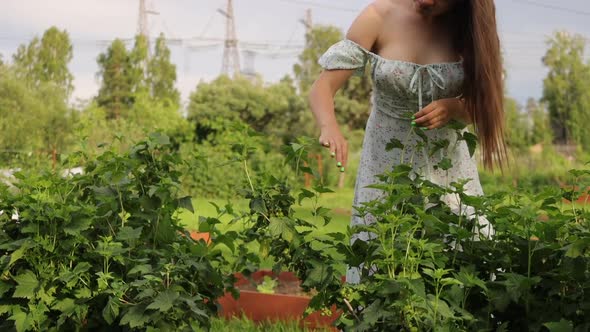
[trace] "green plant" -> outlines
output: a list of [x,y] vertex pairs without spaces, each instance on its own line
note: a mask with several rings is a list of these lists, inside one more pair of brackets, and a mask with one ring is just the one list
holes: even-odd
[[275,293],[275,289],[278,285],[277,281],[271,277],[267,275],[268,276],[264,276],[263,281],[261,284],[257,285],[257,288],[258,292],[266,294],[273,294]]
[[[379,176],[379,181],[372,187],[383,191],[383,196],[358,208],[360,216],[372,216],[373,224],[356,226],[348,232],[351,239],[365,233],[370,240],[339,246],[340,253],[347,255],[344,263],[359,268],[360,284],[345,284],[340,291],[343,301],[336,301],[344,311],[338,326],[353,331],[378,331],[391,330],[414,331],[468,331],[495,330],[542,331],[546,329],[558,331],[564,326],[570,326],[569,330],[584,331],[590,327],[589,313],[590,307],[586,297],[590,289],[589,274],[589,214],[572,204],[568,209],[561,208],[561,199],[574,200],[585,190],[550,188],[536,195],[525,191],[500,193],[486,196],[469,196],[464,191],[465,179],[450,183],[450,187],[443,187],[414,174],[411,165],[401,164]],[[471,237],[478,226],[475,222],[484,216],[495,226],[497,235],[492,239]],[[572,170],[573,182],[586,189],[590,170]],[[447,195],[458,197],[459,213],[453,212],[441,198]],[[387,149],[406,149],[400,141],[392,141]],[[473,208],[475,218],[466,218],[463,212],[468,205]],[[472,137],[463,135],[470,150],[474,149]],[[447,142],[429,142],[433,146],[446,146]],[[450,166],[447,161],[436,166],[445,169]],[[543,215],[548,221],[538,221]]]
[[[497,330],[556,331],[565,330],[584,331],[590,328],[590,302],[586,301],[589,289],[590,237],[589,213],[574,204],[563,206],[562,199],[575,200],[587,186],[590,170],[571,170],[572,181],[580,186],[568,189],[550,188],[535,194],[525,191],[500,192],[485,196],[472,196],[465,193],[466,179],[460,179],[444,187],[414,174],[411,165],[401,164],[380,175],[373,188],[383,191],[382,197],[356,208],[361,217],[371,215],[374,222],[349,228],[346,233],[329,234],[321,238],[308,237],[314,227],[307,221],[294,217],[291,206],[297,202],[287,182],[270,176],[264,181],[255,182],[250,175],[245,193],[250,200],[250,212],[244,216],[244,231],[240,238],[245,243],[257,243],[261,256],[254,256],[253,267],[261,257],[270,257],[275,263],[274,270],[286,269],[296,272],[306,290],[314,289],[319,292],[310,302],[310,309],[326,310],[335,304],[342,312],[337,325],[347,331],[488,331]],[[309,148],[317,144],[314,139],[301,139],[284,148],[287,163],[295,163],[294,169],[318,176],[316,170],[301,166]],[[342,284],[340,269],[341,265],[359,267],[361,277],[359,284]],[[330,191],[319,180],[312,190],[299,189],[298,201],[309,199],[316,202],[320,194]],[[495,227],[496,233],[493,239],[472,237],[478,230],[480,217],[485,217]],[[425,139],[422,148],[429,148],[430,154],[448,146],[449,141],[429,142],[420,130],[416,134]],[[458,132],[458,144],[466,144],[471,154],[475,151],[476,136]],[[450,195],[457,197],[459,211],[452,210],[443,198]],[[329,211],[322,207],[316,207],[313,214],[330,222]],[[446,171],[452,166],[449,158],[443,158],[437,166]],[[405,149],[401,142],[392,140],[387,149]],[[347,241],[360,235],[368,235],[369,241]],[[249,174],[246,154],[243,160],[245,174]],[[467,207],[472,209],[473,216],[467,219]]]
[[195,242],[179,224],[175,213],[181,208],[192,210],[191,198],[180,196],[179,170],[180,158],[171,151],[168,136],[156,133],[132,147],[128,153],[120,154],[107,150],[95,159],[90,159],[83,153],[72,155],[70,161],[86,165],[84,174],[66,178],[51,173],[17,174],[16,190],[3,189],[0,195],[0,211],[18,210],[20,218],[14,222],[7,213],[0,215],[0,267],[0,313],[2,330],[31,331],[73,331],[114,330],[185,331],[210,326],[210,317],[217,312],[216,299],[233,287],[233,278],[223,273],[222,268],[227,265],[214,239],[211,247],[203,241]]

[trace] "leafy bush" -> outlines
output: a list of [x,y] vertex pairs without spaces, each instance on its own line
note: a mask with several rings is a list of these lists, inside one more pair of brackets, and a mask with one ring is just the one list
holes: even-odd
[[[209,327],[210,319],[217,311],[216,300],[232,282],[220,271],[225,263],[220,251],[202,241],[194,242],[179,224],[176,213],[179,208],[192,209],[190,197],[180,197],[179,156],[170,152],[170,143],[167,136],[153,133],[148,140],[138,143],[125,155],[107,151],[91,161],[83,152],[72,156],[72,160],[86,165],[85,174],[63,179],[51,173],[33,174],[19,174],[15,191],[2,190],[0,210],[5,211],[0,217],[0,267],[2,271],[0,282],[0,329],[4,331],[73,331],[115,330],[182,331]],[[9,211],[18,211],[19,220],[11,220]]]
[[[373,223],[350,228],[346,234],[327,234],[321,238],[313,236],[314,225],[293,215],[291,206],[302,199],[314,199],[328,190],[320,182],[313,191],[302,189],[295,195],[286,182],[269,176],[269,180],[252,186],[250,193],[250,211],[245,220],[245,240],[258,243],[262,255],[273,259],[276,269],[286,268],[295,272],[303,281],[303,286],[318,291],[310,304],[312,308],[327,311],[335,304],[343,312],[337,326],[348,331],[585,331],[590,328],[590,303],[587,299],[590,288],[590,213],[573,205],[563,206],[562,199],[575,200],[584,190],[576,189],[548,188],[537,195],[524,191],[503,192],[484,196],[469,196],[464,189],[467,178],[451,183],[451,187],[442,187],[414,174],[410,165],[400,164],[382,174],[374,187],[384,193],[380,198],[357,207],[359,215],[372,217]],[[342,284],[341,265],[360,267],[360,283]],[[315,140],[290,144],[288,160],[306,156],[305,149],[314,148]],[[474,235],[481,217],[485,217],[495,228],[493,239]],[[572,182],[585,189],[590,177],[590,170],[571,170]],[[313,212],[330,222],[328,210],[318,206]],[[458,198],[459,211],[450,208],[446,200],[449,196]],[[472,153],[475,147],[471,134],[462,136]],[[347,241],[360,233],[366,234],[370,241]],[[388,148],[405,148],[401,143],[392,141]],[[303,171],[318,175],[314,170],[303,167]],[[450,167],[448,160],[437,166]],[[467,207],[471,208],[470,215],[478,218],[467,217]]]

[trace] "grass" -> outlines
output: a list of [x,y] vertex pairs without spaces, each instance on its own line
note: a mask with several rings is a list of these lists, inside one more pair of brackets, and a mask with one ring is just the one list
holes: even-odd
[[[272,322],[257,324],[246,318],[234,318],[230,320],[226,320],[221,318],[212,319],[211,331],[218,332],[238,332],[236,331],[245,332],[307,332],[312,330],[299,327],[296,321],[288,322],[281,321],[279,322]],[[314,331],[320,332],[329,330],[314,329]]]

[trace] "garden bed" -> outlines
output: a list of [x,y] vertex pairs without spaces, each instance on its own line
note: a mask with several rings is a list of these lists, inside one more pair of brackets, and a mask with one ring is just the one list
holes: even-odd
[[[235,285],[240,291],[239,299],[235,299],[228,293],[219,300],[222,310],[221,315],[226,318],[239,317],[243,315],[255,322],[280,321],[288,321],[299,320],[302,327],[313,328],[325,328],[330,326],[339,316],[334,307],[331,315],[327,316],[319,312],[314,312],[304,318],[303,315],[313,294],[302,292],[299,279],[291,272],[282,272],[277,275],[269,270],[261,270],[254,273],[248,278],[239,273],[235,275],[237,279]],[[276,286],[273,293],[263,293],[259,291],[259,285],[263,285],[266,276],[276,280]]]

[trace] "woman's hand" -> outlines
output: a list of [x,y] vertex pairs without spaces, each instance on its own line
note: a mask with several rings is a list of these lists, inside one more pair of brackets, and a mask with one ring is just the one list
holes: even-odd
[[346,166],[348,154],[348,144],[346,140],[341,133],[337,126],[325,126],[327,127],[322,127],[319,142],[322,146],[330,150],[331,156],[332,158],[336,158],[337,165],[342,173]]
[[414,115],[415,119],[414,121],[417,126],[421,126],[425,129],[432,129],[439,128],[446,125],[447,123],[453,119],[462,119],[463,108],[463,104],[459,98],[447,98],[445,99],[440,99],[433,102]]

